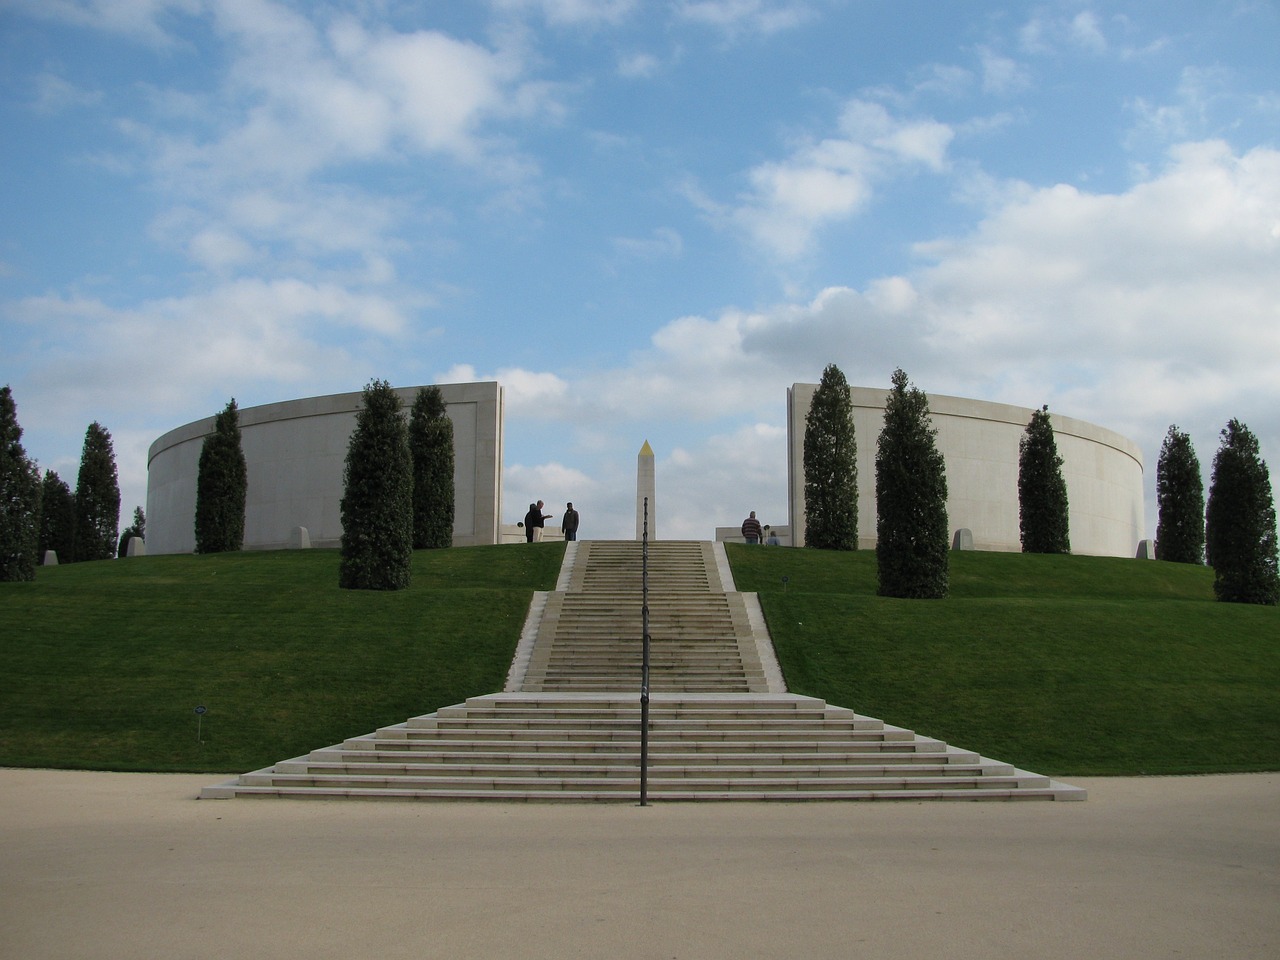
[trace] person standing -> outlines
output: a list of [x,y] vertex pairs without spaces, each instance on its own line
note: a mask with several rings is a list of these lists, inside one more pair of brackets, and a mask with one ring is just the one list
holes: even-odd
[[580,518],[578,513],[574,508],[572,502],[568,502],[562,518],[561,529],[566,542],[576,541]]
[[742,522],[741,532],[747,544],[757,544],[761,543],[762,527],[759,521],[756,517],[755,511],[751,511],[748,518]]
[[537,503],[530,503],[529,508],[524,518],[524,525],[526,538],[526,542],[530,543],[534,542],[535,530],[541,526],[541,512]]
[[533,542],[541,542],[543,537],[545,521],[553,515],[542,513],[544,502],[540,500],[536,502],[535,521],[533,529]]

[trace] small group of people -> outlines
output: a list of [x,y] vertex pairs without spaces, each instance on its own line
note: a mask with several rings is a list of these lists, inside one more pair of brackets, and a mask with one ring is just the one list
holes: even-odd
[[[769,545],[780,545],[780,541],[775,533],[767,527],[763,527],[757,517],[755,511],[750,511],[749,516],[743,522],[741,528],[742,536],[747,544],[758,544],[765,542]],[[765,531],[768,531],[767,540],[765,540]]]
[[[524,519],[526,541],[530,543],[542,541],[546,520],[551,519],[552,515],[543,513],[544,503],[541,499],[535,503],[531,503]],[[576,541],[579,524],[579,513],[574,508],[572,502],[568,502],[561,523],[561,530],[565,541]]]

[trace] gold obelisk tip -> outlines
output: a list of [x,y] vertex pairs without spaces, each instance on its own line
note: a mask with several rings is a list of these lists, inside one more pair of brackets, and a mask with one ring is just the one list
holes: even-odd
[[646,438],[638,456],[647,457],[653,457],[654,455],[653,451],[649,443]]

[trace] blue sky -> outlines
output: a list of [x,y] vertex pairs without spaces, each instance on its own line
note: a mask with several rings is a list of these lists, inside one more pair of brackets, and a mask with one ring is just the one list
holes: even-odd
[[1146,456],[1149,537],[1154,535],[1155,457],[1171,422],[1190,432],[1207,474],[1227,419],[1247,422],[1274,467],[1280,448],[1280,10],[1273,2],[986,3],[873,0],[498,0],[479,2],[220,0],[5,0],[0,10],[0,380],[13,386],[27,453],[74,485],[84,430],[95,419],[114,435],[125,521],[145,498],[147,446],[166,430],[217,411],[234,395],[241,407],[360,388],[373,377],[401,385],[498,378],[507,395],[504,519],[514,523],[531,498],[580,506],[585,537],[632,536],[636,455],[646,438],[656,451],[660,536],[706,538],[755,509],[765,522],[786,522],[785,388],[837,362],[853,385],[884,386],[899,365],[926,391],[1037,406],[1104,425],[1139,442]]

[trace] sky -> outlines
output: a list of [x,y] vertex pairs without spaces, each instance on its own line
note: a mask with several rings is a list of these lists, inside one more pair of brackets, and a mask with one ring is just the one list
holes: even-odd
[[786,389],[836,363],[854,386],[887,387],[897,367],[924,391],[1049,409],[1117,431],[1144,449],[1148,537],[1155,537],[1155,462],[1170,424],[1189,432],[1207,479],[1223,425],[1237,417],[1257,435],[1269,466],[1280,464],[1280,7],[1270,0],[992,2],[871,0],[0,0],[0,382],[12,386],[27,454],[74,486],[86,427],[96,420],[113,434],[125,525],[146,498],[146,451],[163,432],[221,410],[359,389],[375,378],[397,386],[498,379],[506,396],[503,521],[516,522],[533,499],[579,507],[584,538],[633,537],[636,457],[646,439],[656,455],[658,537],[707,539],[755,509],[765,523],[786,523]]

